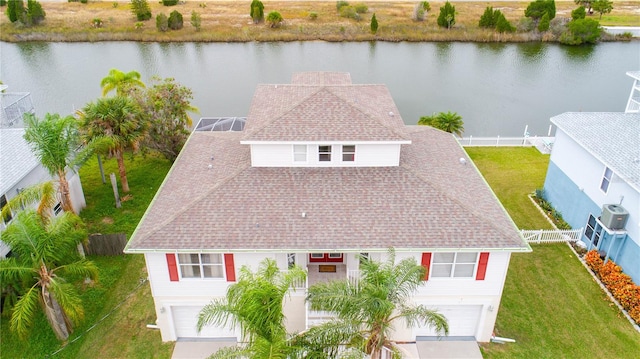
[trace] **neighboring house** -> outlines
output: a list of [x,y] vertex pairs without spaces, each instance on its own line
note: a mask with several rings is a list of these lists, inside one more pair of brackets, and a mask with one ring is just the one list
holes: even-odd
[[[316,282],[341,278],[358,279],[359,253],[375,260],[383,260],[392,246],[398,260],[412,256],[429,271],[413,301],[437,309],[448,318],[451,336],[468,336],[483,342],[491,340],[511,253],[532,251],[475,166],[451,134],[425,126],[405,126],[390,93],[384,85],[353,85],[348,73],[311,73],[294,74],[292,84],[258,85],[242,132],[194,131],[190,137],[125,249],[125,253],[143,253],[145,257],[159,326],[164,342],[188,338],[238,337],[238,332],[225,328],[206,327],[200,334],[196,331],[197,314],[210,300],[224,296],[244,264],[255,268],[263,258],[273,258],[284,271],[295,263],[309,271],[307,283],[299,283],[285,305],[288,331],[301,331],[326,319],[326,314],[306,310],[304,289]],[[396,340],[415,340],[416,336],[435,336],[433,329],[397,327]]]
[[612,260],[622,267],[623,271],[632,277],[635,283],[640,283],[640,80],[640,71],[626,73],[635,80],[625,112],[585,113],[568,112],[551,118],[551,122],[557,126],[555,141],[544,186],[545,196],[573,228],[584,228],[582,240],[589,249],[598,249],[605,258]]
[[[23,189],[52,179],[47,170],[42,167],[24,138],[25,131],[22,125],[22,116],[26,113],[33,113],[33,108],[29,94],[19,93],[0,93],[0,107],[2,111],[0,118],[0,208],[4,207],[8,200],[16,196]],[[73,207],[78,210],[86,206],[79,175],[72,171],[67,171],[67,178],[69,182]],[[0,240],[0,258],[4,258],[10,252],[10,248]],[[5,227],[12,220],[12,216],[0,219],[0,236]],[[60,202],[54,208],[54,214],[58,214],[62,210]],[[16,106],[17,100],[20,106]]]

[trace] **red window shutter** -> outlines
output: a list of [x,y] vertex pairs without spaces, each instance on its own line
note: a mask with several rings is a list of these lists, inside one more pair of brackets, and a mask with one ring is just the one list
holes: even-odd
[[485,278],[486,271],[490,252],[481,252],[480,255],[478,266],[477,274],[476,276],[476,280],[484,280]]
[[170,282],[171,281],[179,281],[178,270],[177,266],[176,257],[174,253],[166,253],[166,257],[169,273]]
[[429,276],[429,272],[431,260],[432,253],[422,253],[422,257],[421,264],[425,269],[425,275],[424,279],[425,281],[428,280]]
[[228,282],[235,282],[236,280],[235,274],[234,257],[232,253],[226,253],[224,254],[224,258],[226,277]]

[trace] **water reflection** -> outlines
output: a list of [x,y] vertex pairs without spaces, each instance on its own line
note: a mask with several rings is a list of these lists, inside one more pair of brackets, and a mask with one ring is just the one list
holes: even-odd
[[540,42],[534,42],[532,43],[527,43],[517,47],[518,52],[521,56],[521,58],[530,62],[534,62],[538,61],[544,57],[546,53],[547,44]]
[[587,44],[588,45],[572,46],[560,46],[566,54],[568,59],[577,62],[586,62],[590,61],[590,60],[593,55],[597,45]]

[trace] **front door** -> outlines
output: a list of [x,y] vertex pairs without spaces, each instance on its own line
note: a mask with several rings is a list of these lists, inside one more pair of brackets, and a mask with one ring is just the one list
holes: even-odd
[[343,254],[341,253],[310,253],[309,256],[309,262],[321,263],[324,262],[337,262],[342,263],[343,261]]

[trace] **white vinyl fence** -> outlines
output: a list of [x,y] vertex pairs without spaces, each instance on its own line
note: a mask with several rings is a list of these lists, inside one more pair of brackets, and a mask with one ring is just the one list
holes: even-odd
[[503,137],[499,136],[495,137],[479,137],[467,136],[469,137],[456,138],[461,145],[465,147],[499,147],[503,146],[514,147],[535,147],[542,153],[549,154],[552,149],[553,143],[556,139],[553,137],[540,137],[536,136],[530,137],[531,136],[521,137]]
[[575,241],[579,240],[583,232],[583,228],[578,229],[566,230],[520,230],[523,237],[527,242],[540,244],[541,243],[575,242]]

